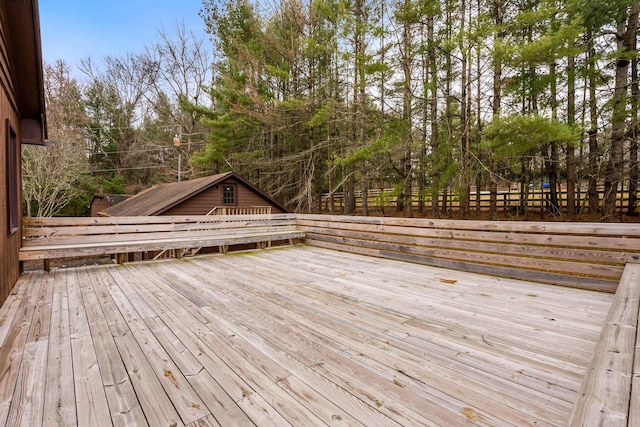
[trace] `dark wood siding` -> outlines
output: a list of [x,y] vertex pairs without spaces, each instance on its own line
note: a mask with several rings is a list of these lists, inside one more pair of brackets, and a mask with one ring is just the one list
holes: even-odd
[[[7,123],[18,133],[17,137],[20,142],[20,128],[12,91],[12,87],[9,77],[9,68],[7,63],[6,48],[3,43],[4,35],[0,40],[0,81],[1,85],[0,96],[0,181],[0,200],[2,211],[0,215],[0,304],[4,301],[11,291],[20,274],[18,255],[21,239],[20,227],[16,232],[10,233],[7,213],[9,200],[7,176],[8,134]],[[18,165],[20,165],[21,157],[20,145],[16,150]],[[18,185],[18,200],[21,200],[21,189]],[[21,227],[21,218],[18,214],[18,226]],[[18,168],[18,183],[20,182],[20,168]],[[0,29],[4,33],[4,24]]]
[[106,197],[102,196],[96,196],[92,201],[90,207],[90,216],[95,217],[97,217],[98,212],[100,212],[110,207],[110,204]]
[[192,197],[178,205],[162,213],[162,215],[203,215],[208,213],[214,207],[219,206],[223,206],[222,193],[222,186],[225,184],[237,184],[237,207],[267,206],[272,206],[272,213],[283,213],[282,210],[242,183],[234,179],[227,179],[212,187]]

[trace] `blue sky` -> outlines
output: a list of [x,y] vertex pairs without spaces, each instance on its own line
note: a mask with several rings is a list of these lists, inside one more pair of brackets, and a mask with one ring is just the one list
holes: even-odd
[[149,45],[157,40],[157,30],[162,27],[169,34],[174,34],[176,25],[184,22],[186,29],[198,35],[204,35],[205,26],[198,13],[202,6],[202,0],[39,0],[39,4],[43,58],[46,63],[51,63],[59,59],[63,59],[72,66],[79,64],[80,60],[89,56],[98,63],[106,56],[119,56],[127,52],[142,53],[145,45]]

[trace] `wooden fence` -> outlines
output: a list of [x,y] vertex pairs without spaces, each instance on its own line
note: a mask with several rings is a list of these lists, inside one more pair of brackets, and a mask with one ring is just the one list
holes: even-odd
[[[382,190],[378,189],[372,189],[368,191],[368,207],[370,212],[375,215],[384,215],[393,212],[396,208],[398,200],[391,189]],[[531,189],[528,194],[526,206],[530,212],[537,212],[541,214],[550,213],[550,189]],[[502,190],[497,193],[497,208],[499,212],[516,212],[521,204],[519,190]],[[342,213],[344,209],[344,193],[334,193],[333,198],[326,193],[320,196],[320,207],[322,212]],[[444,192],[439,195],[439,207],[441,213],[456,212],[460,209],[460,198],[457,194],[450,192]],[[479,200],[477,192],[472,191],[470,201],[470,211],[488,212],[490,208],[490,193],[486,191],[481,191]],[[629,191],[619,191],[617,197],[618,211],[627,212],[629,204]],[[576,200],[578,213],[588,209],[589,205],[586,190],[576,193]],[[562,211],[566,210],[567,202],[567,191],[558,191],[558,201]],[[355,194],[356,202],[356,211],[362,211],[362,192],[358,190]],[[417,210],[419,206],[418,192],[414,191],[412,197],[413,210]],[[424,200],[427,212],[431,210],[431,196],[427,195]],[[599,199],[604,200],[604,189],[599,189]],[[330,203],[333,199],[333,209]]]

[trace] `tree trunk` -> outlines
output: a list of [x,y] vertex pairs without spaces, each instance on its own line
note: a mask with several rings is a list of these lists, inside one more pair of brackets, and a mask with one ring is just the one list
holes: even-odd
[[[363,176],[361,182],[361,212],[363,216],[369,216],[368,205],[368,180],[366,174],[363,172]],[[363,171],[367,169],[366,168],[366,162],[363,162],[362,167]]]
[[[571,144],[567,144],[565,148],[566,154],[567,182],[567,214],[570,220],[576,216],[576,171],[575,148]],[[576,76],[575,71],[575,57],[571,54],[568,58],[567,73],[567,123],[571,126],[575,124],[575,80]]]
[[[412,74],[411,76],[412,65],[411,61],[412,39],[411,23],[408,19],[403,22],[402,43],[402,67],[404,80],[403,85],[403,120],[406,127],[405,132],[403,148],[404,154],[402,168],[404,176],[403,197],[404,214],[408,218],[413,217],[412,202],[412,175],[411,152],[412,130],[412,94],[411,90]],[[408,12],[410,5],[410,0],[405,0],[405,7]]]
[[[493,106],[492,111],[494,120],[499,119],[501,112],[502,66],[501,59],[494,55],[493,60]],[[490,169],[491,174],[490,179],[490,214],[492,219],[497,219],[497,182],[496,180],[498,165],[496,161],[492,159]],[[504,18],[504,14],[502,0],[494,0],[494,24],[500,28],[496,36],[496,45],[498,40],[502,40],[505,36],[504,30],[501,29]]]
[[[547,169],[548,173],[548,178],[550,186],[550,213],[554,216],[560,215],[560,207],[558,197],[558,176],[559,162],[558,145],[555,141],[551,141],[549,145],[548,165]],[[555,58],[549,67],[550,71],[550,101],[552,113],[552,119],[557,120],[557,93],[556,70]]]
[[588,34],[587,39],[589,44],[588,55],[589,96],[590,125],[588,142],[589,148],[589,184],[588,189],[589,211],[592,215],[600,212],[600,204],[598,190],[599,167],[598,166],[599,155],[598,138],[598,114],[597,97],[596,57],[596,53],[592,34]]
[[622,176],[624,163],[623,154],[625,138],[625,124],[628,114],[626,106],[628,90],[627,89],[629,69],[629,52],[633,49],[637,26],[638,16],[640,9],[640,3],[636,2],[632,6],[628,16],[621,16],[618,21],[618,30],[617,45],[618,57],[616,61],[615,76],[615,86],[613,100],[612,123],[612,130],[609,160],[607,164],[604,188],[605,192],[603,210],[603,221],[613,221],[616,217],[616,207],[617,195]]
[[[423,216],[426,212],[425,206],[426,186],[426,163],[428,147],[428,134],[429,110],[427,107],[427,101],[429,98],[429,61],[427,53],[423,49],[421,56],[421,60],[422,86],[423,90],[422,95],[425,101],[423,105],[422,114],[422,128],[420,146],[419,175],[418,176],[418,211]],[[421,36],[421,41],[422,45],[427,46],[424,36],[424,27],[422,27]]]
[[[436,51],[436,42],[434,34],[434,17],[430,15],[427,19],[428,45],[427,48],[429,60],[430,78],[430,111],[431,129],[430,144],[432,154],[438,151],[439,140],[438,117],[438,71]],[[431,177],[431,190],[432,194],[431,209],[431,214],[434,218],[438,218],[440,214],[439,201],[439,195],[440,187],[436,185],[440,171],[437,166],[432,166]],[[434,160],[433,165],[437,164]]]
[[[481,152],[482,130],[483,126],[482,117],[482,86],[479,82],[483,80],[482,73],[482,59],[483,45],[480,43],[476,43],[476,77],[477,81],[476,86],[476,115],[477,125],[476,133],[477,131],[476,139],[478,156],[481,156]],[[476,193],[475,210],[477,215],[480,215],[482,200],[481,194],[482,178],[483,174],[478,170],[476,173]],[[477,7],[478,15],[481,15],[481,0],[477,0]]]
[[348,176],[346,180],[345,186],[344,197],[344,215],[353,215],[355,212],[355,204],[356,206],[355,197],[355,169],[353,164],[350,164],[347,170]]
[[[631,104],[632,126],[629,160],[629,188],[628,207],[627,212],[629,216],[637,216],[637,198],[639,174],[638,167],[638,127],[640,124],[639,120],[640,100],[640,86],[638,80],[639,76],[638,69],[638,58],[634,55],[631,65]],[[633,44],[633,51],[637,50],[637,38],[634,37]]]
[[466,219],[469,209],[470,189],[470,185],[469,181],[470,177],[469,164],[470,139],[468,123],[468,93],[469,89],[468,84],[469,77],[468,72],[468,49],[466,46],[469,41],[465,38],[466,10],[466,0],[461,0],[460,7],[460,24],[459,47],[461,55],[461,79],[460,116],[462,128],[461,140],[460,183],[460,188],[461,198],[459,206],[459,215],[460,219]]
[[558,167],[559,161],[558,144],[554,142],[551,142],[549,148],[549,156],[546,162],[549,184],[549,212],[554,216],[560,215],[560,209],[558,197]]
[[528,183],[530,182],[530,170],[529,161],[525,159],[522,163],[521,171],[520,194],[519,213],[526,219],[528,216],[528,207],[529,187]]

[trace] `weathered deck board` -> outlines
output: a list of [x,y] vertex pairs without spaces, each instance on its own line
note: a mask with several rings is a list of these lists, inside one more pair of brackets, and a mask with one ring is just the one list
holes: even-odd
[[97,275],[89,275],[85,270],[79,273],[84,276],[86,286],[81,287],[82,295],[89,321],[89,326],[93,339],[102,381],[113,423],[120,426],[135,425],[145,426],[147,422],[125,367],[122,363],[113,363],[121,358],[116,343],[107,323],[97,293],[101,292],[102,283]]
[[79,425],[89,425],[96,419],[111,419],[102,381],[95,348],[93,344],[93,337],[90,330],[84,302],[81,293],[81,274],[68,275],[67,288],[70,327],[71,349],[73,368],[74,386],[76,394],[76,402],[83,402],[76,405],[77,420]]
[[[421,373],[417,376],[424,375],[423,382],[430,384],[439,383],[439,388],[448,387],[453,390],[455,395],[462,393],[466,390],[473,396],[476,401],[484,402],[484,406],[494,409],[500,406],[505,394],[513,393],[513,400],[520,401],[519,396],[525,394],[529,400],[534,393],[523,393],[522,388],[510,387],[511,382],[503,382],[498,385],[494,384],[486,384],[483,380],[486,375],[476,373],[469,369],[457,372],[461,374],[459,384],[454,384],[450,378],[456,378],[455,373],[447,376],[446,384],[441,379],[443,373],[447,375],[449,358],[445,357],[439,366],[435,358],[430,358],[427,363],[416,362],[421,367]],[[391,367],[395,364],[394,360],[408,360],[416,358],[402,351],[394,350],[383,342],[375,341],[374,345],[368,345],[369,337],[365,333],[355,335],[350,338],[359,343],[355,359],[362,359],[367,355],[374,352],[377,360],[388,360],[387,366]],[[350,331],[344,329],[344,324],[350,321],[354,316],[362,316],[353,306],[345,313],[345,317],[334,324],[335,330],[330,334],[334,335],[338,334],[344,335]],[[255,294],[264,299],[268,299],[268,294],[260,291],[266,286],[264,282],[270,279],[264,278]],[[251,310],[251,305],[264,305],[268,301],[255,301],[255,303],[240,309],[244,314]],[[292,298],[304,298],[307,291],[297,288]],[[244,286],[240,295],[245,298],[253,293],[251,287]],[[372,325],[371,329],[382,332],[391,325]],[[385,301],[388,305],[390,296],[379,295],[370,300]],[[521,419],[512,419],[510,423],[520,425],[534,422]],[[287,283],[285,276],[274,279],[278,284]],[[237,271],[232,271],[227,274],[227,279],[238,276]],[[283,289],[274,289],[273,292],[279,292],[278,297],[283,298]],[[325,315],[324,325],[331,325],[331,319]],[[359,289],[358,293],[361,299],[365,299],[363,289]],[[331,314],[331,307],[324,308],[325,314]],[[292,319],[291,324],[300,324],[299,319]],[[278,302],[275,298],[272,302],[276,311]],[[254,270],[259,262],[253,262],[250,267]],[[431,364],[437,366],[437,373],[431,368]],[[238,283],[251,283],[246,280],[238,280]],[[286,308],[290,311],[296,308],[290,305]],[[255,331],[260,327],[256,325],[250,328]],[[527,401],[523,398],[521,404],[526,406]],[[562,410],[567,411],[567,405],[566,401]],[[312,330],[303,332],[305,334],[313,334]],[[353,347],[354,343],[348,344],[343,347]],[[313,304],[314,298],[310,298],[308,303]],[[316,347],[316,353],[320,353],[321,349]],[[489,395],[492,399],[486,399],[484,395]],[[397,369],[392,369],[393,373],[397,374]],[[500,390],[500,393],[495,393],[494,390]],[[387,353],[394,353],[392,357]],[[550,405],[547,410],[552,410]],[[276,270],[273,274],[278,275]],[[399,310],[398,306],[394,310]],[[363,320],[359,317],[359,322]],[[492,385],[488,389],[487,385]]]
[[42,424],[44,403],[44,388],[37,386],[45,381],[46,370],[39,368],[46,364],[48,349],[48,341],[52,306],[53,284],[50,277],[45,277],[41,286],[26,342],[23,357],[17,382],[13,395],[11,409],[8,417],[7,424],[12,425],[37,425]]
[[85,425],[90,418],[101,425],[204,426],[249,425],[424,425],[429,426],[514,425],[561,426],[567,422],[614,295],[477,275],[311,247],[298,247],[189,259],[25,273],[0,313],[1,362],[0,379],[0,418],[9,425],[21,425],[41,417],[44,424]]
[[77,424],[76,411],[76,405],[73,370],[71,362],[71,347],[69,313],[66,276],[62,274],[49,275],[54,277],[52,286],[53,290],[51,325],[49,340],[49,350],[46,368],[46,381],[43,385],[45,395],[43,425],[63,425],[68,426]]
[[640,305],[640,264],[627,264],[613,302],[609,311],[600,337],[569,421],[570,425],[591,426],[624,426],[637,424],[637,391],[632,389],[634,379],[637,368],[634,364],[634,360],[637,356],[636,343]]
[[161,381],[169,380],[163,373],[155,371],[122,314],[113,293],[120,291],[112,277],[107,270],[95,269],[92,274],[98,273],[102,279],[101,297],[100,302],[103,307],[107,307],[108,312],[111,317],[109,328],[118,349],[124,367],[131,381],[143,411],[150,425],[184,425],[181,421],[178,413],[164,390]]
[[20,302],[19,307],[12,317],[5,320],[11,322],[11,326],[0,348],[0,424],[7,424],[9,414],[12,412],[12,402],[21,400],[19,395],[15,395],[17,382],[21,371],[22,363],[31,364],[33,360],[31,349],[26,349],[27,339],[34,314],[37,309],[38,295],[42,285],[42,279],[38,273],[30,277],[24,277],[19,280],[19,285],[27,287]]

